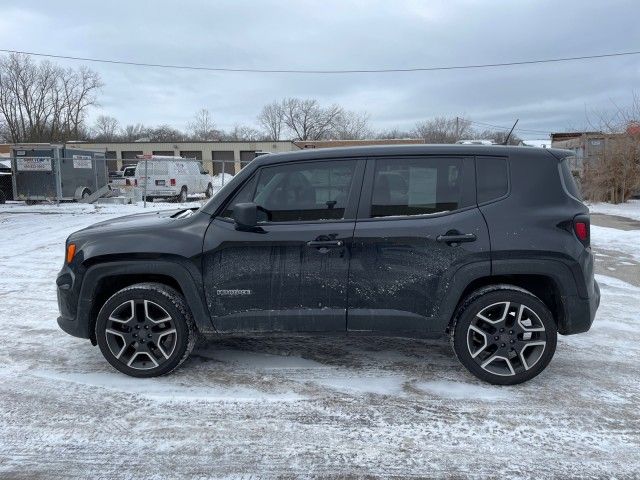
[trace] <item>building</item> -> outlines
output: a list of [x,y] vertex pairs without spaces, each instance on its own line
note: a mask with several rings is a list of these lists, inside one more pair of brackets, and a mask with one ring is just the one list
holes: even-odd
[[153,155],[176,156],[187,158],[194,158],[203,162],[204,166],[214,175],[222,172],[234,174],[256,157],[257,152],[277,153],[298,150],[297,146],[290,141],[246,142],[232,142],[218,141],[196,142],[191,141],[177,142],[156,142],[140,141],[138,142],[73,142],[73,145],[92,150],[98,149],[106,152],[107,163],[110,171],[118,170],[124,165],[136,162],[139,155]]
[[605,145],[605,141],[610,141],[610,139],[621,135],[606,135],[601,132],[560,132],[551,134],[551,147],[572,150],[576,153],[571,166],[576,173],[580,173],[586,164],[594,163],[596,159],[601,157],[604,151]]

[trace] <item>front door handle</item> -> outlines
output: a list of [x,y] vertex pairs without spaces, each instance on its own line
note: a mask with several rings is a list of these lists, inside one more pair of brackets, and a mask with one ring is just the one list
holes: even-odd
[[307,242],[307,246],[315,248],[338,248],[343,246],[344,244],[342,240],[315,240]]
[[476,240],[476,235],[472,233],[461,233],[456,231],[454,232],[448,232],[444,235],[440,235],[435,239],[439,242],[448,244],[468,242],[472,242]]

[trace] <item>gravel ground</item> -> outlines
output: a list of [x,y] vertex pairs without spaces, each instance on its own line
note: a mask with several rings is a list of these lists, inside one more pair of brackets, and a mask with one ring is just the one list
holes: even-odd
[[[618,249],[611,234],[600,252],[596,228],[593,237],[603,298],[596,322],[588,334],[560,338],[555,358],[545,372],[531,382],[517,387],[494,387],[478,381],[459,366],[446,342],[368,337],[260,337],[219,339],[202,347],[175,374],[158,379],[135,380],[114,371],[89,342],[67,336],[56,327],[55,276],[62,262],[64,238],[73,230],[117,215],[114,210],[84,211],[59,209],[38,213],[22,207],[20,215],[0,209],[0,310],[3,335],[0,344],[0,478],[110,478],[375,476],[479,478],[603,477],[632,478],[640,477],[640,334],[637,327],[640,308],[640,288],[613,277],[640,276],[640,268],[633,258],[628,239]],[[598,228],[609,235],[610,224]],[[619,274],[623,266],[632,273]]]

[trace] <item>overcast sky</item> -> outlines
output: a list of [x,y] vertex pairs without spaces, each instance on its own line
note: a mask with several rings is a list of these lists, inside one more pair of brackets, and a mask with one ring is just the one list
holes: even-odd
[[[490,63],[640,50],[640,1],[616,1],[459,1],[341,0],[303,1],[134,1],[44,1],[0,1],[0,48],[140,62],[243,68],[334,69],[402,68]],[[118,118],[122,124],[141,122],[151,125],[165,123],[184,129],[195,111],[204,107],[212,112],[218,128],[231,129],[235,123],[252,124],[263,104],[286,96],[313,97],[326,104],[338,103],[350,109],[369,112],[373,128],[411,128],[417,121],[441,115],[466,117],[476,121],[508,126],[518,117],[522,128],[545,131],[585,127],[585,111],[611,108],[611,102],[628,103],[634,88],[640,92],[640,55],[618,58],[476,70],[384,74],[304,75],[196,72],[116,65],[87,64],[101,75],[105,85],[100,95],[101,112]],[[520,137],[541,138],[545,135],[521,131]],[[80,62],[56,62],[76,66]]]

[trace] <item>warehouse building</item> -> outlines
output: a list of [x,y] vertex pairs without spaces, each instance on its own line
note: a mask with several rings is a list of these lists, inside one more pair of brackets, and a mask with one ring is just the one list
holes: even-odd
[[225,173],[234,174],[262,152],[277,153],[298,150],[297,146],[290,141],[246,142],[228,142],[220,141],[198,142],[169,142],[165,143],[140,141],[138,142],[106,142],[102,143],[84,142],[73,142],[73,144],[86,149],[105,151],[109,170],[114,171],[120,169],[123,165],[135,163],[140,155],[152,155],[175,156],[186,158],[192,158],[202,161],[205,168],[213,174]]

